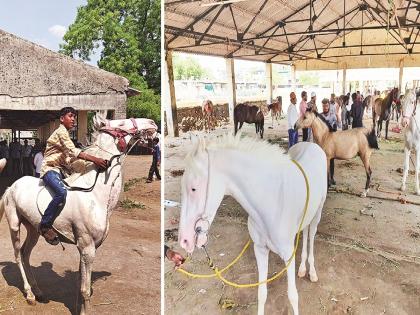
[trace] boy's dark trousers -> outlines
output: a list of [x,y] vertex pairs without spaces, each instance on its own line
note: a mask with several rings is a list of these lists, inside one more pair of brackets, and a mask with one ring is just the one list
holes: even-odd
[[156,174],[157,179],[161,180],[161,177],[159,173],[158,165],[157,164],[157,160],[153,158],[152,164],[150,168],[149,173],[148,180],[152,181],[153,179],[153,174]]

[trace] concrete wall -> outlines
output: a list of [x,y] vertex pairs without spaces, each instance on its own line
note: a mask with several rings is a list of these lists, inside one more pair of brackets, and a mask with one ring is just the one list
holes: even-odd
[[116,119],[126,118],[126,94],[101,94],[99,95],[58,95],[29,97],[11,97],[7,95],[0,95],[0,110],[59,110],[66,106],[71,106],[78,110],[114,110]]

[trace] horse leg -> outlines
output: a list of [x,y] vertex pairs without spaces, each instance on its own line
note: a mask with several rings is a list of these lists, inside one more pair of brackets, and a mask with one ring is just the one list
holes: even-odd
[[[298,315],[299,314],[298,305],[298,294],[296,286],[295,277],[295,258],[294,255],[290,261],[290,264],[287,270],[288,290],[288,296],[290,303],[292,306],[294,315]],[[291,243],[290,246],[289,250],[285,251],[286,257],[283,258],[285,262],[292,256],[293,250],[293,243]]]
[[331,165],[330,167],[331,161],[332,160],[327,157],[327,186],[328,188],[331,186],[330,175],[331,177],[330,173],[330,171]]
[[[254,251],[257,263],[257,267],[259,276],[259,282],[264,282],[267,278],[268,270],[268,266],[269,250],[262,240],[260,234],[255,226],[255,224],[249,216],[248,219],[248,228],[250,236],[254,243]],[[258,315],[264,315],[264,311],[267,294],[267,284],[265,283],[258,286]]]
[[238,129],[238,121],[234,120],[234,135],[236,136]]
[[388,137],[388,131],[389,121],[391,120],[386,120],[385,123],[385,129],[386,127],[385,132],[385,138],[387,141]]
[[314,238],[317,231],[317,227],[319,223],[321,217],[322,209],[325,201],[325,197],[320,204],[316,214],[312,220],[309,226],[309,255],[308,259],[310,270],[309,269],[309,274],[311,282],[317,282],[318,278],[315,267],[314,250]]
[[33,249],[37,243],[39,238],[39,234],[36,229],[36,228],[26,221],[22,221],[27,231],[27,236],[24,243],[22,247],[22,254],[23,264],[30,284],[36,297],[39,301],[43,299],[43,295],[41,290],[40,290],[33,274],[32,269],[30,265],[30,256]]
[[330,174],[331,182],[330,180],[331,185],[336,185],[336,183],[334,177],[334,159],[332,159],[334,158],[330,159]]
[[420,155],[418,151],[416,151],[416,167],[415,171],[416,185],[416,194],[419,195],[420,195],[419,179],[419,175],[420,159]]
[[401,190],[404,191],[405,191],[406,187],[406,182],[409,171],[409,164],[410,154],[410,150],[405,147],[404,150],[404,155],[405,153],[404,160],[404,168],[402,181]]
[[22,258],[20,238],[20,229],[21,221],[15,209],[14,211],[7,211],[8,213],[7,217],[9,225],[12,243],[14,249],[15,259],[21,274],[24,284],[24,290],[26,294],[26,299],[29,305],[36,305],[36,299],[27,278],[24,266],[22,262]]
[[[267,247],[256,244],[254,244],[254,251],[257,263],[259,278],[259,282],[265,281],[267,279],[269,251]],[[267,297],[267,284],[265,283],[258,286],[258,315],[264,315],[264,310]]]
[[369,190],[370,183],[371,177],[372,172],[370,166],[370,160],[371,152],[369,151],[364,154],[361,154],[360,156],[365,168],[367,178],[364,191],[363,192],[361,195],[361,197],[366,197]]
[[261,139],[263,139],[264,129],[264,127],[263,122],[260,127],[260,133]]
[[80,314],[83,315],[89,313],[90,306],[91,288],[91,276],[94,258],[95,258],[95,247],[93,244],[86,247],[79,248],[80,256],[80,275],[81,283],[80,292],[82,297],[82,301]]
[[301,261],[300,266],[298,270],[298,277],[303,278],[301,277],[305,277],[306,273],[306,269],[307,251],[307,245],[308,233],[309,229],[308,226],[304,228],[302,232],[303,240],[302,244]]

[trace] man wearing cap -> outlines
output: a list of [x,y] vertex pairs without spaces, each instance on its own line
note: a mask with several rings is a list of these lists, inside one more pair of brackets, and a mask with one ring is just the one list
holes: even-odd
[[[303,117],[306,112],[307,108],[307,93],[306,91],[302,91],[301,94],[302,100],[299,107],[300,111],[300,117]],[[302,135],[303,141],[307,141],[309,137],[309,128],[303,128],[302,131],[303,132]]]
[[299,117],[296,105],[297,100],[295,92],[291,92],[290,95],[290,104],[287,111],[288,128],[289,142],[289,148],[298,142],[298,131],[294,129],[294,126]]

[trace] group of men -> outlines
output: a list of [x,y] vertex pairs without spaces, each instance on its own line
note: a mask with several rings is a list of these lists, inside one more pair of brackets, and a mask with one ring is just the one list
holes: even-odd
[[35,139],[35,143],[34,146],[28,144],[28,140],[25,138],[23,146],[16,138],[8,145],[6,140],[0,141],[0,159],[4,158],[7,160],[8,164],[5,171],[4,170],[4,175],[8,175],[18,177],[22,176],[29,175],[33,176],[36,171],[35,157],[40,151],[41,153],[43,149],[39,139]]
[[[310,101],[308,102],[307,91],[301,91],[301,101],[297,109],[297,98],[294,92],[290,92],[290,104],[287,112],[289,143],[289,148],[298,142],[298,131],[294,129],[295,124],[299,118],[303,117],[308,110],[312,111],[317,113],[323,117],[329,123],[333,130],[341,129],[346,130],[351,123],[352,128],[363,127],[363,116],[364,110],[362,102],[362,97],[360,92],[354,93],[351,96],[351,102],[342,106],[348,106],[342,109],[334,93],[331,95],[330,99],[326,98],[322,99],[322,112],[318,113],[317,102],[316,104],[317,97],[315,92],[312,92]],[[303,128],[302,137],[302,141],[310,141],[311,135],[311,128]],[[342,115],[343,109],[344,109],[344,115]]]

